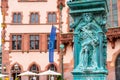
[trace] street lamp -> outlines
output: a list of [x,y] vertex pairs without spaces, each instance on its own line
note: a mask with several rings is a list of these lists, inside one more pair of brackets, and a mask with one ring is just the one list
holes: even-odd
[[64,6],[65,6],[63,2],[65,1],[63,0],[57,0],[59,1],[58,6],[57,6],[60,11],[59,26],[60,26],[59,29],[60,41],[60,49],[61,61],[60,59],[61,63],[61,70],[62,76],[62,80],[64,80],[64,73],[63,60],[63,52],[64,46],[61,41],[62,28],[62,11]]
[[15,73],[15,80],[17,77],[17,72],[19,68],[18,64],[15,64],[14,67],[16,75]]
[[6,65],[4,65],[3,68],[4,72],[6,72]]
[[60,49],[61,61],[61,66],[62,72],[61,70],[62,76],[62,80],[64,80],[64,72],[63,59],[63,53],[64,45],[62,44],[60,44]]

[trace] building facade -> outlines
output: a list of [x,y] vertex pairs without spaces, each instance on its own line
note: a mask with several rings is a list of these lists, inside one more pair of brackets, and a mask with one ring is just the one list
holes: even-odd
[[107,48],[107,60],[108,76],[108,80],[120,80],[120,74],[119,76],[120,72],[120,45],[119,47],[120,41],[120,29],[119,25],[120,27],[120,22],[119,17],[120,19],[120,13],[119,15],[120,11],[120,1],[118,0],[107,0],[108,2],[109,11],[108,16],[108,21],[107,25],[108,29],[107,33],[106,33],[108,41]]
[[[2,68],[3,66],[2,73],[9,74],[10,79],[15,79],[16,75],[20,74],[22,72],[26,71],[30,71],[38,73],[50,69],[50,68],[58,72],[61,72],[60,64],[61,60],[60,53],[60,49],[59,47],[61,43],[60,44],[61,40],[63,43],[64,39],[60,38],[61,34],[59,34],[62,30],[62,34],[65,35],[66,35],[69,30],[68,17],[69,19],[68,13],[68,9],[66,3],[66,1],[62,0],[11,0],[2,0],[1,4],[2,8],[3,23],[2,24],[2,49],[3,47],[2,54],[3,52],[2,59]],[[64,56],[64,77],[69,78],[71,78],[72,77],[70,72],[72,71],[73,65],[73,59],[72,46],[69,45],[69,43],[65,42],[66,45],[64,51],[63,50]],[[48,48],[49,40],[49,33],[50,35],[52,25],[56,27],[57,28],[55,41],[54,62],[55,63],[51,64],[49,62],[49,51],[48,53],[49,46]],[[61,4],[64,7],[62,11],[62,12],[59,10]],[[37,77],[37,80],[39,79],[44,80],[42,79],[47,77],[45,77]],[[21,79],[23,78],[22,76]]]
[[[73,62],[74,64],[73,57],[73,49],[72,36],[70,32],[69,25],[70,24],[72,20],[69,15],[69,10],[66,4],[67,1],[63,0],[11,0],[2,0],[1,5],[3,19],[2,26],[2,73],[7,74],[8,74],[11,80],[13,79],[14,80],[16,76],[17,75],[25,71],[30,71],[38,73],[50,69],[52,69],[58,72],[61,72],[61,67],[62,63],[61,62],[62,57],[60,53],[64,54],[63,55],[64,75],[64,79],[67,80],[72,80],[72,76],[71,72],[73,69]],[[120,70],[120,66],[119,68],[120,62],[120,45],[119,47],[120,41],[120,28],[118,27],[120,24],[119,20],[120,16],[119,12],[120,2],[119,0],[108,0],[109,13],[108,17],[108,21],[107,25],[108,31],[106,34],[108,39],[107,50],[107,61],[108,75],[107,80],[120,80],[120,74],[119,76]],[[49,36],[51,29],[52,25],[54,25],[57,29],[56,33],[57,33],[55,40],[54,63],[52,64],[49,63],[49,51],[48,53],[49,47],[48,48],[49,40]],[[47,80],[48,78],[43,76],[41,77],[37,77],[37,80]],[[62,51],[59,47],[61,43],[65,45],[65,47]],[[59,10],[61,4],[63,7],[62,11]],[[28,78],[31,80],[32,76]],[[20,77],[22,79],[26,77]]]
[[2,71],[2,47],[0,45],[0,74]]

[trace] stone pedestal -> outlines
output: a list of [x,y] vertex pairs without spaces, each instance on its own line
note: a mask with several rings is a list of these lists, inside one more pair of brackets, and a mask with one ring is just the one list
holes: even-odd
[[106,74],[102,73],[82,73],[76,72],[74,73],[73,71],[74,79],[75,80],[106,80]]

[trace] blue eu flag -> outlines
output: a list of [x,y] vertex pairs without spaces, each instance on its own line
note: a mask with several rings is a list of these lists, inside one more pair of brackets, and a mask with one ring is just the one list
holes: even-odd
[[54,43],[55,45],[54,41],[55,43],[56,31],[56,27],[52,26],[51,33],[50,34],[49,47],[49,62],[52,63],[54,62]]

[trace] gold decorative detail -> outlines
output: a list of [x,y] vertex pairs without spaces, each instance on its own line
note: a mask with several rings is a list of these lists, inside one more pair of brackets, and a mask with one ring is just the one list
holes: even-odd
[[1,41],[3,45],[5,43],[5,39],[1,38],[3,39]]
[[3,26],[0,27],[5,28],[6,26],[6,24],[4,23],[0,24]]

